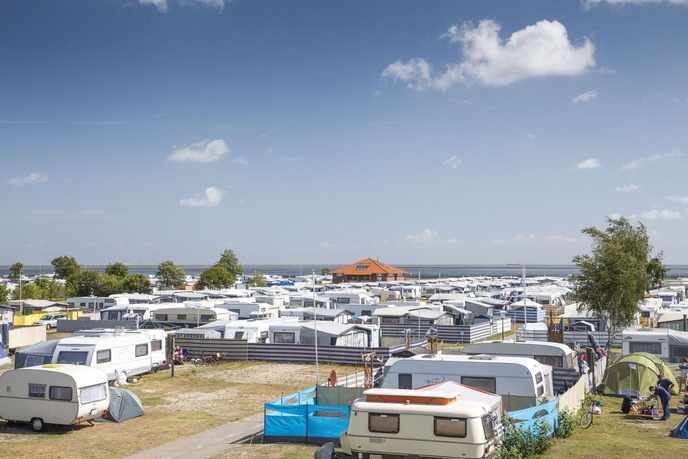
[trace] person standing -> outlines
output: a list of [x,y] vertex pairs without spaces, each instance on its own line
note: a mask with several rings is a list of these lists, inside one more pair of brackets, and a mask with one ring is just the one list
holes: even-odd
[[666,378],[663,374],[660,374],[657,383],[657,385],[663,387],[666,391],[670,393],[672,387],[673,388],[674,387],[674,383],[670,380]]
[[669,403],[671,396],[669,392],[664,387],[660,386],[650,386],[649,389],[654,395],[655,398],[659,398],[662,405],[663,415],[661,420],[667,421],[670,416],[670,412]]

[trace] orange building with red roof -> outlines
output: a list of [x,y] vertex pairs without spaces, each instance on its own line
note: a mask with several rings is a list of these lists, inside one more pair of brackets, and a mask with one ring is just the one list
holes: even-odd
[[399,281],[404,280],[405,276],[407,272],[401,269],[386,264],[371,258],[367,258],[356,263],[330,271],[333,278],[333,283],[356,282],[376,282]]

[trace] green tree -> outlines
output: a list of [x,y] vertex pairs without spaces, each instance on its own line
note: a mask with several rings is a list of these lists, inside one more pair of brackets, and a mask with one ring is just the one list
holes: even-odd
[[35,285],[40,289],[36,297],[38,299],[52,300],[53,301],[65,299],[65,288],[61,283],[56,280],[48,278],[44,276],[39,276],[35,281]]
[[23,271],[23,267],[24,267],[23,263],[19,262],[16,262],[11,265],[9,269],[10,273],[9,278],[14,283],[18,282]]
[[112,275],[122,280],[126,278],[129,274],[129,268],[124,264],[119,262],[115,262],[107,265],[105,269],[105,274]]
[[662,263],[663,256],[663,252],[661,252],[656,256],[649,261],[647,269],[647,273],[650,279],[650,288],[652,289],[661,288],[666,277],[668,269]]
[[51,263],[54,269],[55,277],[62,279],[67,279],[70,275],[77,274],[81,271],[81,268],[74,257],[66,256],[61,256],[53,259]]
[[98,280],[97,287],[95,295],[101,297],[107,297],[113,294],[122,293],[123,289],[123,280],[116,276],[111,274],[100,274]]
[[10,297],[10,292],[7,288],[4,283],[0,283],[0,304],[4,304],[6,305]]
[[160,263],[156,275],[159,279],[159,287],[162,289],[172,289],[176,287],[184,286],[186,283],[186,275],[183,269],[179,267],[172,261],[168,260]]
[[75,296],[87,297],[88,296],[98,296],[100,285],[100,277],[103,275],[97,271],[84,271],[78,274],[73,274],[69,279],[76,279],[76,288],[77,288]]
[[123,291],[128,293],[132,293],[151,294],[151,283],[147,276],[140,274],[131,274],[126,277],[123,281]]
[[227,267],[215,265],[204,270],[201,274],[199,280],[196,285],[196,289],[220,289],[234,286],[235,281],[234,278],[227,269]]
[[254,271],[254,272],[247,283],[251,286],[260,287],[266,287],[268,283],[266,278],[264,274],[260,272]]
[[616,219],[607,218],[608,226],[605,232],[591,226],[581,231],[592,238],[592,255],[576,255],[572,261],[579,267],[579,273],[571,276],[574,285],[572,297],[584,307],[590,310],[595,317],[603,321],[607,327],[609,342],[614,332],[625,327],[633,321],[635,315],[640,309],[639,303],[644,297],[650,285],[648,273],[649,255],[652,249],[646,229],[641,223],[636,228],[624,218]]
[[221,266],[227,269],[227,270],[232,277],[231,285],[234,285],[235,279],[243,274],[243,268],[240,263],[238,258],[234,252],[230,249],[226,249],[221,255],[220,260],[214,266]]

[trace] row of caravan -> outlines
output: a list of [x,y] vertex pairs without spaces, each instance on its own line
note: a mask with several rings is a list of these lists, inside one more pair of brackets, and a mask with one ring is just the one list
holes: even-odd
[[130,377],[168,367],[166,343],[167,332],[160,329],[150,329],[128,330],[117,329],[113,330],[89,330],[76,332],[70,337],[42,342],[17,351],[15,359],[15,368],[33,367],[48,364],[69,364],[94,367],[103,371],[108,382],[124,383]]

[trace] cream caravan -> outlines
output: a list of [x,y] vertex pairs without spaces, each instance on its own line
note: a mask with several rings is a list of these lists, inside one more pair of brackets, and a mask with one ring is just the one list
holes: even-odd
[[33,430],[40,431],[48,424],[67,425],[89,421],[101,416],[109,407],[109,393],[106,375],[101,370],[85,366],[48,364],[44,365],[5,371],[0,377],[0,413],[0,417],[13,422],[28,422]]
[[420,459],[441,458],[493,458],[503,438],[501,397],[455,383],[449,382],[413,390],[401,389],[369,389],[364,392],[364,397],[355,400],[351,407],[348,428],[340,437],[343,451],[355,458],[380,458],[399,459],[412,457]]

